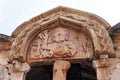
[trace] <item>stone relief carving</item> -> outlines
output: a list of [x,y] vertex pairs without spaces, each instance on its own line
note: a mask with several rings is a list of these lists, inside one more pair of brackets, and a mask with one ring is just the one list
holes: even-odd
[[[95,31],[100,42],[99,42],[101,50],[100,53],[114,53],[113,44],[112,46],[112,41],[109,37],[109,34],[108,33],[103,26],[98,23],[97,24],[94,20],[94,26],[92,26],[93,30]],[[99,28],[99,26],[100,26],[100,27]],[[103,37],[103,35],[104,35],[104,36]]]
[[75,31],[67,28],[59,27],[58,28],[52,29],[47,30],[43,31],[40,33],[38,35],[35,39],[31,44],[32,44],[30,50],[31,50],[30,54],[32,59],[36,59],[49,58],[53,57],[54,58],[64,58],[69,57],[74,58],[74,57],[78,58],[83,57],[89,57],[93,55],[93,48],[91,40],[89,38],[84,32],[80,31]]

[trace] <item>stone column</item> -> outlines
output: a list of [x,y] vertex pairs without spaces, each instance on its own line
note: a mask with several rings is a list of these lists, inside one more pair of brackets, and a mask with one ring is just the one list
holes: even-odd
[[108,59],[106,58],[98,60],[96,60],[94,62],[94,66],[96,70],[97,78],[97,80],[108,80],[109,72],[110,74],[109,69],[109,64],[107,63],[108,61]]
[[110,71],[108,67],[100,67],[102,68],[98,68],[96,69],[97,75],[97,80],[108,80],[109,75]]
[[66,80],[66,76],[67,72],[69,69],[71,65],[69,61],[57,60],[56,60],[53,67],[53,80]]
[[94,60],[93,63],[94,68],[95,66],[97,76],[97,80],[110,80],[109,77],[112,71],[112,67],[114,67],[112,65],[116,62],[114,58],[108,58],[108,56],[106,55],[101,55],[99,60]]

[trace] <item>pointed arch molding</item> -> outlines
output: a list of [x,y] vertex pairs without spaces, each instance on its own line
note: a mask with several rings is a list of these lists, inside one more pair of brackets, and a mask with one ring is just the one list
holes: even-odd
[[52,14],[40,19],[35,22],[28,25],[27,26],[27,27],[22,30],[21,31],[15,38],[11,47],[11,49],[9,53],[9,60],[18,59],[22,61],[26,61],[27,52],[29,45],[35,36],[40,32],[47,29],[57,27],[61,25],[70,26],[70,27],[75,29],[79,29],[86,33],[89,38],[91,39],[94,49],[94,54],[98,55],[102,54],[115,55],[114,52],[113,44],[111,39],[108,34],[107,30],[106,30],[104,25],[101,25],[101,23],[86,16],[80,15],[73,13],[69,13],[62,11],[57,11],[59,12],[52,13]]

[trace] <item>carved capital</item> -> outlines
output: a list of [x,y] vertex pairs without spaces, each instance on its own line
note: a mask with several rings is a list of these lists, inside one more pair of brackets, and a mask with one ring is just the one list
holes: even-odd
[[30,70],[30,65],[29,64],[25,62],[26,63],[22,63],[16,60],[12,61],[12,64],[9,64],[9,68],[11,72],[25,72]]

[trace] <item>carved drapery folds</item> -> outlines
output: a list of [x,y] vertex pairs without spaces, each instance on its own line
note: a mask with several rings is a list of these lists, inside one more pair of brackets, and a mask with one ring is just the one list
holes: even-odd
[[45,30],[39,33],[31,43],[30,47],[28,54],[28,61],[34,60],[33,61],[37,59],[41,61],[42,60],[49,59],[60,58],[67,59],[65,58],[71,59],[88,58],[92,57],[93,55],[93,48],[92,41],[90,39],[83,31],[73,30],[69,28],[63,27],[58,27],[56,28]]

